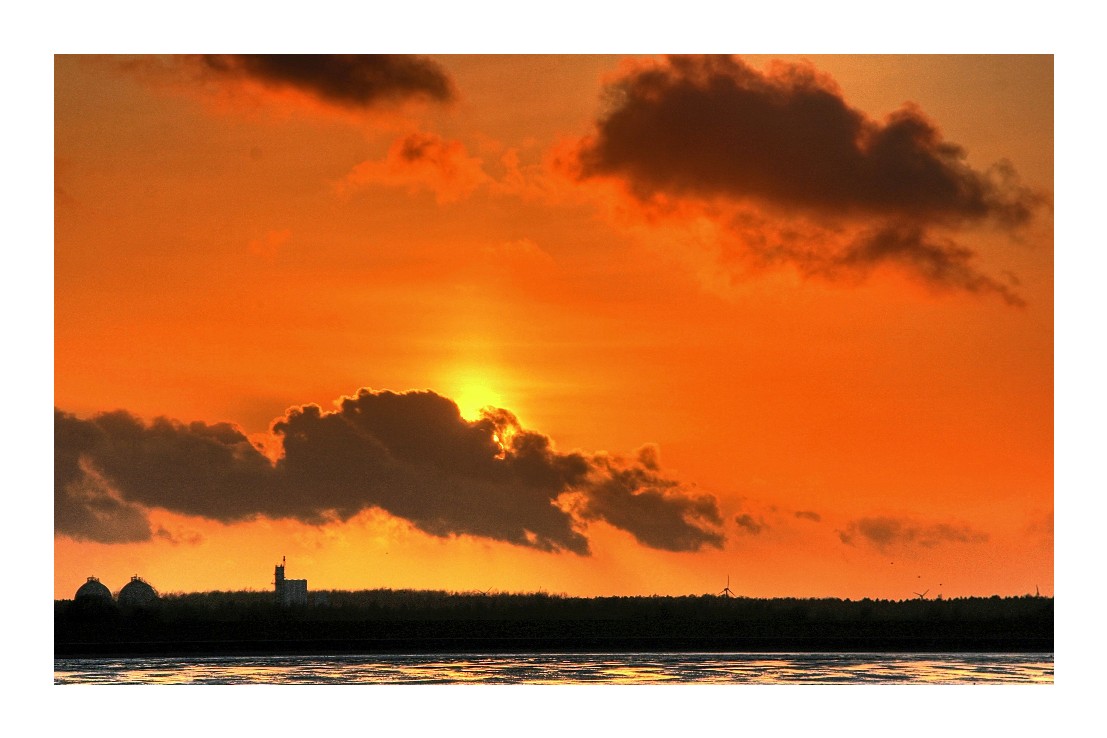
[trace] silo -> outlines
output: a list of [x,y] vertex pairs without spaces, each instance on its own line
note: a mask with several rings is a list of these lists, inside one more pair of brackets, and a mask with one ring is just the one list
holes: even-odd
[[91,602],[95,601],[112,602],[112,596],[110,590],[95,577],[90,576],[85,583],[80,586],[76,592],[74,598],[77,601],[84,601]]
[[160,599],[157,591],[147,582],[136,575],[120,590],[118,597],[118,603],[123,606],[136,607],[141,607],[155,604]]

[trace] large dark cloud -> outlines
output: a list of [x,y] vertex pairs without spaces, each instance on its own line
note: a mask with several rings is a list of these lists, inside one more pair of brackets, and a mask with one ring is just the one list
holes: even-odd
[[979,543],[987,540],[987,535],[966,525],[941,522],[933,523],[923,523],[909,519],[884,516],[862,518],[849,522],[845,529],[837,531],[841,541],[849,545],[865,543],[883,551],[902,546],[917,546],[927,548],[950,543]]
[[[748,203],[793,220],[800,216],[823,227],[822,239],[807,234],[805,248],[772,242],[761,244],[759,256],[769,255],[807,267],[811,252],[818,254],[821,268],[805,270],[826,277],[892,262],[931,283],[973,291],[994,292],[1015,305],[1020,299],[970,265],[973,252],[951,243],[925,238],[924,230],[936,227],[954,229],[985,221],[1009,230],[1027,222],[1043,198],[1021,185],[1011,167],[1003,162],[985,172],[971,168],[961,147],[944,139],[936,125],[915,106],[907,105],[880,122],[849,106],[834,83],[807,66],[781,66],[765,74],[733,57],[671,57],[661,64],[632,68],[607,89],[608,103],[593,135],[581,142],[575,158],[579,178],[605,177],[620,180],[641,200],[650,202],[660,195],[712,202]],[[834,248],[819,240],[832,240],[847,220],[879,235]]]
[[[293,409],[271,427],[284,451],[274,464],[237,429],[227,424],[181,423],[161,418],[148,424],[121,410],[84,419],[55,410],[55,524],[57,533],[102,542],[144,540],[152,536],[144,511],[153,507],[230,522],[264,516],[316,523],[347,519],[368,508],[380,508],[436,536],[467,534],[550,551],[590,552],[580,521],[602,520],[632,533],[642,544],[669,550],[696,550],[705,545],[721,545],[722,537],[707,526],[721,522],[712,496],[690,494],[658,471],[655,455],[644,453],[633,459],[557,452],[547,436],[526,429],[506,410],[488,411],[480,420],[466,421],[451,400],[431,392],[392,393],[362,390],[329,413],[312,404]],[[563,502],[573,497],[582,514],[575,518]]]
[[607,92],[613,104],[580,154],[583,176],[614,174],[624,176],[642,193],[673,192],[705,196],[722,195],[758,198],[774,203],[833,212],[858,211],[908,217],[970,219],[992,216],[1011,223],[1028,219],[1034,199],[1007,178],[978,172],[967,166],[963,149],[943,139],[936,127],[916,107],[904,107],[880,123],[848,105],[832,83],[805,67],[793,66],[769,76],[732,57],[671,57],[665,65],[638,69],[627,74]]
[[248,54],[191,56],[210,73],[224,77],[252,79],[269,86],[292,88],[332,104],[354,108],[368,107],[380,102],[396,102],[415,96],[441,102],[451,101],[455,94],[452,82],[441,66],[426,58],[403,55]]

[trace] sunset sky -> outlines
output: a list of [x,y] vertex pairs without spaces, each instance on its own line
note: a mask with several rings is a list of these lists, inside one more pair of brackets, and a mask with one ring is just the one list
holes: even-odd
[[274,564],[288,556],[288,577],[308,579],[309,589],[419,588],[605,595],[718,593],[726,585],[742,596],[884,597],[1053,594],[1054,441],[1053,60],[1052,56],[450,56],[324,57],[57,55],[54,62],[54,597],[68,599],[88,575],[116,590],[137,573],[163,592],[271,588]]

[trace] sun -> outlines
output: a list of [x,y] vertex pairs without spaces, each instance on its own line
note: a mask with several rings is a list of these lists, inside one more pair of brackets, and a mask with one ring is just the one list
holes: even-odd
[[486,371],[479,368],[461,370],[455,375],[449,385],[452,392],[449,396],[455,401],[462,416],[468,420],[475,420],[479,418],[481,409],[489,406],[504,407],[504,398],[496,388],[497,384],[492,376]]

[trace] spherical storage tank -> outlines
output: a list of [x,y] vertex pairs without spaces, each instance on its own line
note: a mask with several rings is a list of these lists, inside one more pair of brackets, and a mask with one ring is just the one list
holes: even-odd
[[143,606],[153,604],[159,599],[159,595],[153,587],[136,575],[121,589],[118,595],[118,604],[128,606]]
[[111,591],[95,577],[90,576],[84,584],[79,587],[75,594],[74,600],[97,600],[110,602],[112,599]]

